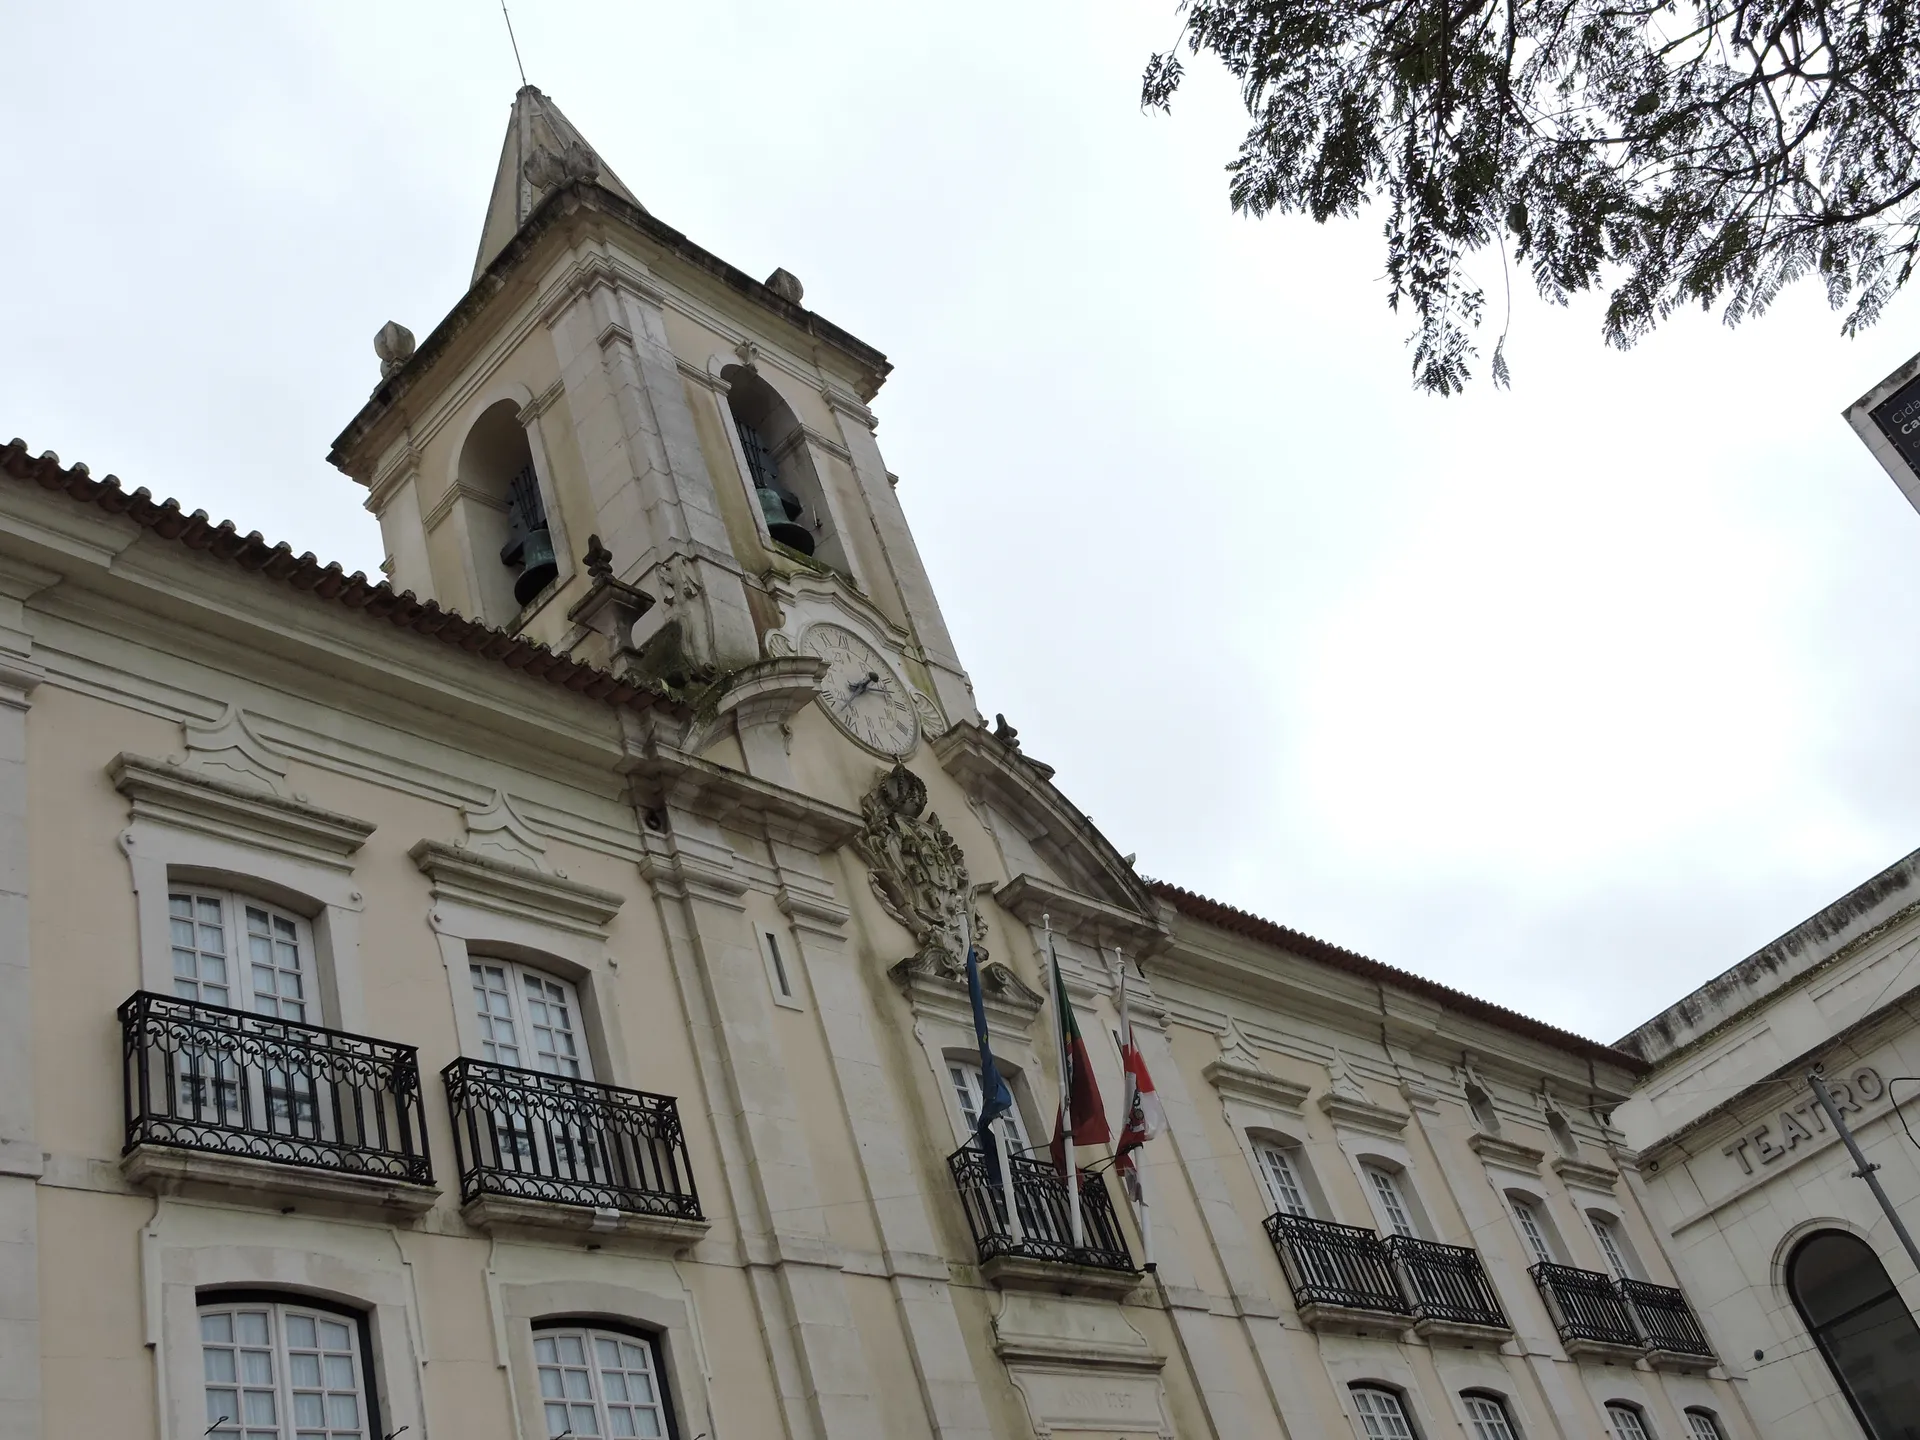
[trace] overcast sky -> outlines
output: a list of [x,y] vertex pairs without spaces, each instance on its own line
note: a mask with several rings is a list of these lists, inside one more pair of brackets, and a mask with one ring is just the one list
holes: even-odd
[[[1690,314],[1625,356],[1602,347],[1595,303],[1559,310],[1514,296],[1511,390],[1438,401],[1410,390],[1403,323],[1385,308],[1379,213],[1333,226],[1231,215],[1222,171],[1242,128],[1231,84],[1200,62],[1168,119],[1137,111],[1140,62],[1174,35],[1173,0],[1059,0],[932,6],[885,0],[516,1],[525,65],[653,213],[752,274],[794,270],[811,306],[891,356],[879,436],[977,691],[1142,870],[1598,1038],[1610,1039],[1919,845],[1920,521],[1840,419],[1841,408],[1920,347],[1920,307],[1904,298],[1868,337],[1849,343],[1811,286],[1737,332]],[[370,337],[389,318],[424,336],[465,290],[516,76],[497,6],[487,0],[165,5],[0,1],[8,84],[0,89],[0,431],[370,573],[381,559],[376,525],[323,454],[378,378]],[[1497,330],[1503,292],[1497,259],[1483,273]]]

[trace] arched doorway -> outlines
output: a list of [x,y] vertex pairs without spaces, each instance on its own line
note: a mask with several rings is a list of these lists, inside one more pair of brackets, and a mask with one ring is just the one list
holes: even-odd
[[1920,1440],[1920,1330],[1874,1250],[1859,1238],[1841,1231],[1823,1231],[1810,1236],[1795,1249],[1787,1265],[1787,1279],[1794,1303],[1871,1440]]

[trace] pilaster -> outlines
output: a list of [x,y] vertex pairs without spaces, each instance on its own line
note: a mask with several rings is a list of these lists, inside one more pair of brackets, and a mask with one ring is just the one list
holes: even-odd
[[800,1440],[882,1440],[875,1389],[819,1198],[796,1099],[777,1057],[772,1006],[758,949],[741,899],[747,888],[717,827],[684,810],[650,811],[642,830],[649,848],[640,865],[658,900],[712,1123],[719,1140],[723,1172],[764,1333],[768,1338],[789,1434]]
[[44,677],[26,627],[25,601],[59,581],[55,573],[0,559],[0,990],[8,999],[0,1008],[0,1440],[39,1440],[41,1426],[37,1190],[42,1158],[36,1131],[34,1075],[35,1060],[30,921],[28,718],[31,693]]
[[595,510],[593,528],[616,559],[618,577],[647,589],[649,576],[670,558],[681,557],[694,567],[709,634],[689,638],[689,645],[711,647],[703,658],[736,665],[757,657],[758,646],[737,561],[733,556],[675,360],[669,347],[660,303],[641,273],[602,254],[590,256],[568,280],[547,315]]
[[882,550],[915,637],[926,656],[943,712],[951,722],[980,720],[974,698],[910,528],[874,436],[875,419],[871,411],[855,398],[828,388],[821,393],[834,414]]
[[859,973],[859,955],[848,941],[849,911],[835,896],[816,855],[777,842],[771,847],[781,886],[777,902],[790,921],[849,1124],[886,1259],[901,1325],[934,1435],[941,1440],[989,1440],[991,1432],[976,1375],[952,1301],[947,1270],[928,1210],[924,1175],[915,1168],[907,1137],[913,1132],[876,1041],[876,1020]]

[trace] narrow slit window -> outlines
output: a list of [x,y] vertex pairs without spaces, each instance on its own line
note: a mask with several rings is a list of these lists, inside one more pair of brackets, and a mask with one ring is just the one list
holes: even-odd
[[765,936],[776,986],[780,995],[784,998],[793,999],[793,993],[784,960],[775,933],[768,931]]

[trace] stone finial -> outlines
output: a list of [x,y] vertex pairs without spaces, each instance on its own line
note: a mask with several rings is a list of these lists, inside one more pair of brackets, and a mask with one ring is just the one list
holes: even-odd
[[586,570],[591,580],[599,582],[612,580],[614,558],[611,552],[603,543],[596,532],[589,536],[588,548],[583,558]]
[[559,153],[543,145],[536,148],[523,164],[523,173],[528,181],[540,190],[549,190],[571,180],[597,180],[602,169],[598,155],[582,141],[567,143]]
[[390,321],[381,327],[374,338],[374,350],[381,363],[381,376],[383,380],[401,369],[415,353],[416,343],[413,332],[396,322]]
[[804,297],[804,287],[798,277],[783,267],[775,270],[765,281],[766,287],[781,298],[795,305],[801,304]]
[[1012,750],[1018,751],[1020,747],[1017,729],[1008,723],[1004,714],[997,713],[995,717],[996,724],[993,733],[994,738]]

